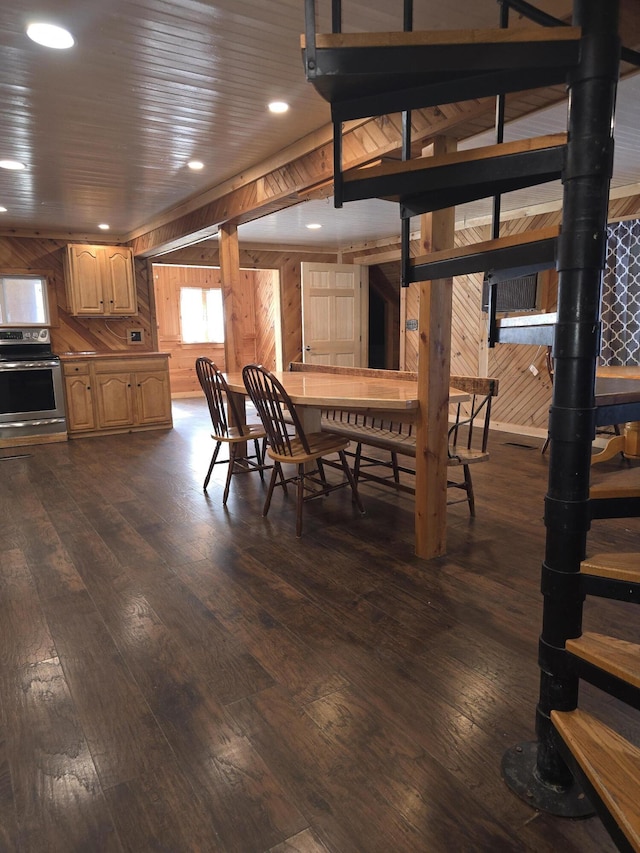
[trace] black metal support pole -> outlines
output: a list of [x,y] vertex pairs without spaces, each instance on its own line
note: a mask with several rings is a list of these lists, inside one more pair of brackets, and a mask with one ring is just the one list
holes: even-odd
[[589,518],[589,490],[592,440],[595,436],[594,388],[596,363],[600,345],[601,278],[605,254],[609,188],[613,155],[613,122],[620,50],[618,31],[618,0],[574,0],[574,25],[582,27],[581,61],[570,82],[570,108],[567,152],[563,178],[564,188],[562,230],[559,242],[559,275],[558,314],[553,350],[555,369],[549,433],[551,440],[548,491],[545,501],[546,549],[542,568],[543,622],[539,647],[540,695],[536,713],[537,744],[521,745],[506,753],[502,768],[509,786],[535,807],[565,816],[584,816],[592,811],[575,783],[556,746],[556,736],[550,715],[552,710],[574,710],[578,701],[578,678],[566,664],[565,640],[581,635],[583,597],[579,583],[580,564],[585,555]]
[[[497,283],[488,281],[488,317],[489,321],[488,336],[488,348],[494,348],[497,338]],[[501,144],[504,139],[505,105],[507,96],[503,93],[499,93],[496,102],[495,135],[496,144]],[[497,194],[493,199],[492,222],[492,239],[497,239],[500,235],[501,195]],[[509,7],[504,0],[500,0],[500,28],[504,29],[508,28],[509,14]]]

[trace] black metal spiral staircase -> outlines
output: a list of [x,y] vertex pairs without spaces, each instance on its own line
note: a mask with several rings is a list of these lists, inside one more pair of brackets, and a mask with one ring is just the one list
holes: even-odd
[[[536,743],[515,746],[502,759],[506,783],[533,806],[563,816],[584,816],[596,810],[620,849],[640,850],[640,750],[602,722],[578,708],[579,683],[583,679],[640,710],[640,647],[622,640],[581,631],[585,595],[636,602],[640,599],[640,555],[599,555],[586,560],[587,534],[592,518],[640,514],[640,495],[620,501],[590,492],[591,445],[595,434],[595,370],[600,341],[600,282],[606,238],[609,187],[613,157],[612,124],[621,50],[618,32],[618,0],[575,0],[572,27],[553,19],[521,0],[502,0],[503,26],[497,30],[413,32],[411,3],[405,0],[403,32],[342,34],[340,1],[332,0],[332,33],[317,34],[315,0],[307,0],[303,55],[307,78],[331,105],[334,128],[334,192],[337,207],[350,200],[380,197],[398,200],[403,228],[404,283],[482,271],[498,280],[522,271],[556,267],[559,274],[558,308],[552,324],[507,325],[502,331],[494,321],[494,342],[553,341],[555,374],[549,429],[551,444],[548,492],[545,499],[546,550],[542,568],[543,622],[539,648],[540,696],[536,712]],[[406,137],[403,160],[342,172],[342,122],[352,119],[409,110],[560,83],[567,83],[571,103],[568,133],[433,157],[410,158]],[[557,179],[563,181],[563,217],[560,232],[547,230],[517,238],[500,238],[495,228],[492,241],[412,259],[408,255],[408,220],[413,216]],[[537,23],[532,27],[504,28],[505,8],[513,7]],[[638,55],[625,50],[624,57],[637,63]]]

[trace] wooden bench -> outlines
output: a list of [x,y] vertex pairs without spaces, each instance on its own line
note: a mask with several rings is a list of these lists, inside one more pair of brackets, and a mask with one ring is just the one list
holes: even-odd
[[[415,493],[415,488],[400,481],[400,473],[414,475],[414,469],[399,463],[398,456],[415,458],[416,452],[415,421],[408,415],[400,418],[397,413],[378,413],[374,415],[338,410],[323,410],[322,415],[322,429],[344,437],[356,444],[356,450],[348,452],[354,459],[354,474],[357,480],[370,480],[403,492]],[[491,378],[451,376],[450,385],[470,395],[469,403],[456,405],[454,419],[449,431],[448,467],[462,467],[464,476],[462,480],[448,479],[446,486],[464,491],[464,497],[448,503],[467,501],[471,515],[475,514],[473,487],[469,465],[490,459],[487,449],[492,398],[498,394],[498,380]],[[290,364],[290,370],[333,372],[337,374],[395,379],[399,381],[417,381],[417,374],[412,372],[306,364],[295,362]],[[390,454],[388,459],[373,456],[362,449],[369,446]],[[380,469],[390,472],[383,474]]]

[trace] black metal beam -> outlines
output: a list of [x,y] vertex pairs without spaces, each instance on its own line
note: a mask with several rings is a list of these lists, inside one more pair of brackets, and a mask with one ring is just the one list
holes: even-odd
[[540,87],[566,83],[568,71],[566,65],[553,65],[545,68],[523,68],[491,71],[475,74],[448,74],[444,80],[440,74],[425,80],[421,85],[417,85],[421,75],[414,73],[410,77],[397,79],[389,75],[380,81],[379,76],[346,80],[330,76],[314,82],[317,90],[332,105],[332,119],[344,121],[397,112],[406,109],[422,109],[442,104],[482,98]]
[[[504,281],[515,279],[547,269],[555,267],[555,254],[546,259],[542,258],[538,261],[511,267],[506,267],[502,269],[492,269],[488,270],[485,277],[489,285],[494,285]],[[549,253],[551,256],[551,249]]]
[[380,176],[368,176],[363,168],[361,178],[345,181],[343,199],[349,201],[376,198],[399,197],[406,212],[402,212],[402,216],[413,216],[494,195],[497,192],[506,192],[559,179],[562,173],[565,145],[551,147],[495,156],[477,160],[468,160],[441,166],[425,165],[424,169],[414,169],[407,171],[392,171]]
[[553,237],[548,239],[519,245],[498,248],[487,251],[481,251],[456,258],[452,258],[412,265],[410,276],[411,281],[420,281],[483,272],[489,274],[492,282],[513,278],[528,273],[555,266],[557,237]]
[[624,581],[612,578],[581,573],[581,589],[583,594],[590,595],[616,600],[636,603],[640,603],[640,583],[635,583],[625,580]]
[[316,63],[314,68],[307,67],[309,81],[315,84],[318,78],[325,76],[373,76],[383,88],[389,75],[410,75],[436,73],[443,79],[453,73],[476,73],[510,69],[516,73],[518,69],[533,68],[538,64],[541,69],[551,67],[563,67],[570,68],[578,63],[579,39],[569,38],[565,40],[533,41],[528,40],[496,42],[491,44],[467,42],[460,43],[415,45],[386,45],[366,47],[316,47]]
[[635,518],[640,517],[640,497],[622,497],[620,498],[592,498],[589,504],[590,519],[627,518]]
[[640,710],[640,688],[637,687],[576,655],[572,655],[578,676],[584,679],[601,690],[618,699],[636,710]]

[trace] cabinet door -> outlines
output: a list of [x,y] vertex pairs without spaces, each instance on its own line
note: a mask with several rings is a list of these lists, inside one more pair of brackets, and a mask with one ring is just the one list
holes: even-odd
[[102,262],[103,288],[105,308],[105,313],[113,315],[137,315],[137,302],[136,297],[132,250],[126,247],[113,247],[107,246],[101,248]]
[[103,299],[102,272],[102,261],[100,257],[100,247],[85,245],[67,245],[67,289],[71,313],[76,314],[101,315],[105,313],[105,307]]
[[131,373],[105,373],[96,375],[95,383],[98,423],[99,427],[105,429],[134,425],[134,413],[132,379]]
[[160,423],[171,423],[171,404],[168,372],[153,372],[139,372],[135,374],[136,396],[136,423],[141,425]]
[[70,432],[95,429],[95,420],[92,391],[88,373],[70,376],[65,379],[66,399],[66,413],[68,428]]

